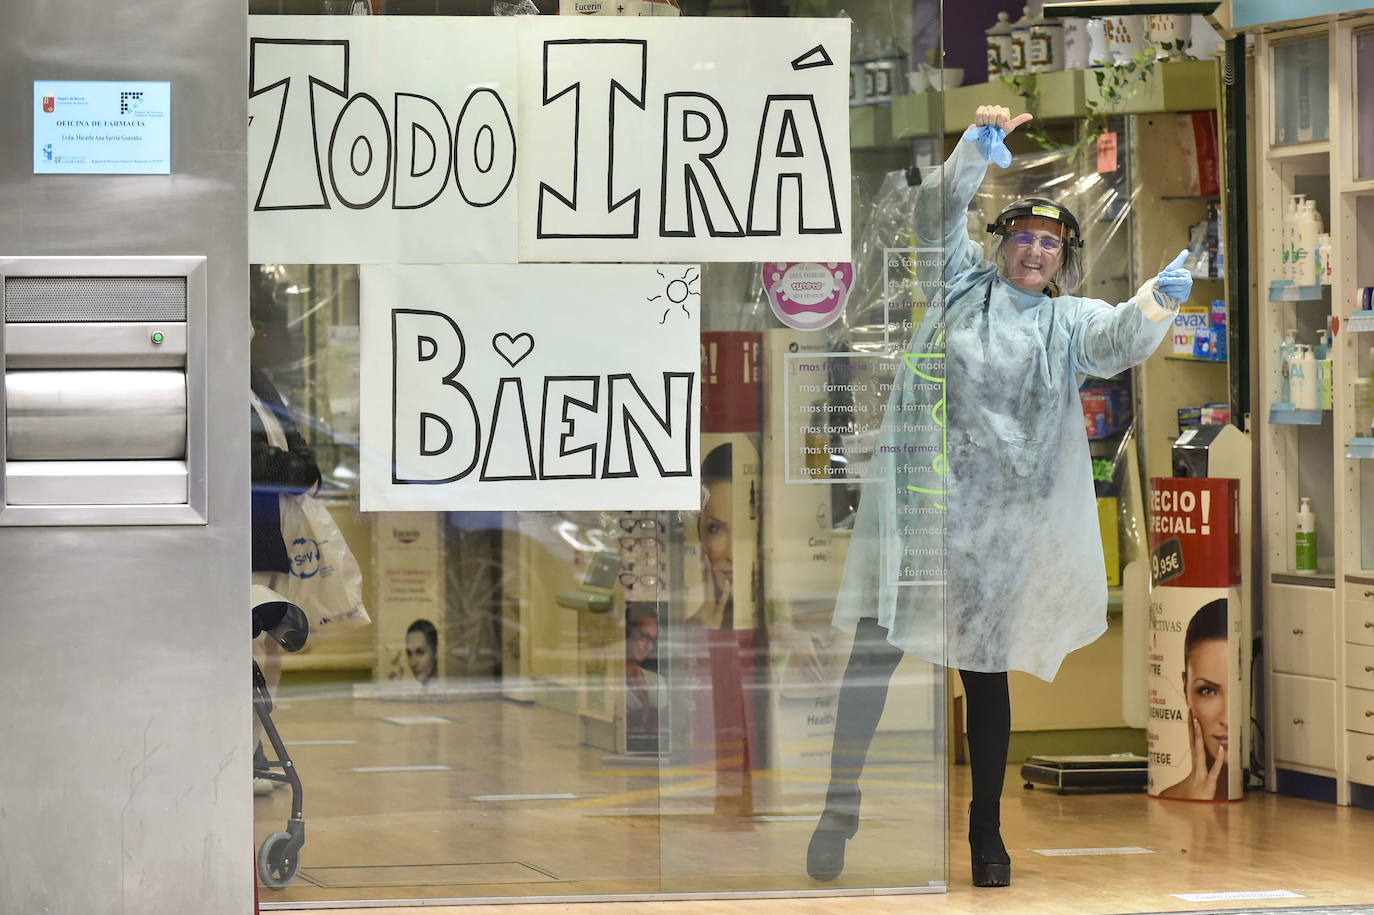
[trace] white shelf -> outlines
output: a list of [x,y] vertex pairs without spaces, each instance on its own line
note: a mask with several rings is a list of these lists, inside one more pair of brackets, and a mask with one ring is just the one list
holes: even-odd
[[1288,404],[1271,404],[1269,414],[1269,423],[1277,425],[1320,425],[1327,411],[1315,410],[1297,409]]
[[1374,311],[1361,310],[1353,312],[1347,318],[1343,329],[1348,332],[1353,333],[1374,332]]
[[1329,155],[1330,150],[1330,144],[1328,140],[1314,142],[1302,143],[1268,149],[1266,156],[1270,161],[1323,156]]
[[1275,584],[1293,585],[1329,589],[1335,587],[1335,576],[1333,570],[1329,567],[1320,567],[1316,573],[1300,573],[1292,570],[1271,572],[1271,582]]
[[1295,285],[1289,280],[1275,280],[1270,282],[1269,297],[1271,301],[1321,301],[1324,297],[1324,290],[1331,288],[1326,285]]
[[1346,454],[1347,458],[1363,460],[1374,460],[1374,438],[1366,437],[1355,437],[1347,445]]

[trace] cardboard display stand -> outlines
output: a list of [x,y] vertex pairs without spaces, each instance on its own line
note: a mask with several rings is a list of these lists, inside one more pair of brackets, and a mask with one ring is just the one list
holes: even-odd
[[1150,527],[1152,586],[1150,607],[1148,757],[1150,795],[1168,798],[1198,800],[1235,800],[1243,797],[1244,737],[1247,721],[1241,596],[1240,481],[1228,478],[1155,478],[1150,481],[1151,504]]

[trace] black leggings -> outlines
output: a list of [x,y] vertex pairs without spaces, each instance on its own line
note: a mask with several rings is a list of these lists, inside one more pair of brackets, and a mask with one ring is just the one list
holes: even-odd
[[[837,706],[830,781],[826,806],[828,812],[856,816],[860,810],[858,782],[885,704],[890,679],[904,653],[888,641],[888,632],[873,619],[862,619],[856,627],[854,645],[842,683]],[[986,673],[960,670],[967,706],[969,756],[973,779],[973,812],[976,818],[997,818],[1008,755],[1010,728],[1010,706],[1007,673],[1001,672]]]

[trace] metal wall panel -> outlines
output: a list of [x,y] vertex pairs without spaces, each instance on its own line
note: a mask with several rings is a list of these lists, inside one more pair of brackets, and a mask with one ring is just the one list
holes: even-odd
[[[0,755],[0,912],[241,915],[251,909],[248,461],[245,150],[246,6],[241,0],[4,0],[0,42],[0,161],[0,255],[206,255],[208,259],[209,418],[208,525],[180,527],[0,528],[0,699],[4,708]],[[33,80],[163,80],[172,82],[173,174],[169,176],[33,176],[31,161]]]

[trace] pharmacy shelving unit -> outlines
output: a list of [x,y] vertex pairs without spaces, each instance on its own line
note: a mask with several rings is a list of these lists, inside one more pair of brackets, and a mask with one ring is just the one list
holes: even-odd
[[[1209,202],[1222,208],[1222,197],[1191,196],[1180,178],[1186,171],[1176,136],[1175,115],[1198,110],[1219,112],[1222,91],[1219,61],[1162,61],[1136,93],[1111,111],[1131,119],[1129,153],[1136,215],[1128,240],[1131,250],[1121,252],[1123,266],[1128,265],[1132,284],[1126,294],[1169,261],[1188,240],[1187,228],[1205,217]],[[1177,410],[1182,407],[1230,400],[1227,363],[1175,358],[1172,346],[1167,344],[1137,372],[1137,431],[1145,445],[1143,475],[1168,476],[1171,472],[1171,443],[1177,436]],[[877,149],[942,130],[951,137],[963,132],[979,105],[998,104],[1020,110],[1026,102],[1006,85],[996,81],[952,88],[937,95],[930,93],[897,96],[888,104],[851,109],[851,143],[861,149]],[[1080,122],[1088,116],[1087,101],[1098,99],[1093,70],[1072,70],[1031,76],[1040,94],[1040,118],[1051,123]],[[1227,296],[1221,280],[1197,280],[1192,301],[1204,303]],[[1224,156],[1224,132],[1218,127],[1218,156]],[[1108,291],[1088,289],[1086,293],[1108,295]]]
[[[1374,281],[1374,150],[1359,149],[1360,126],[1367,137],[1374,119],[1374,16],[1348,16],[1294,24],[1255,35],[1255,76],[1256,306],[1255,363],[1257,375],[1262,541],[1266,759],[1269,790],[1374,808],[1374,459],[1374,447],[1364,448],[1355,423],[1354,380],[1371,372],[1370,353],[1374,333],[1360,332],[1365,320],[1351,320],[1355,290]],[[1335,271],[1330,286],[1272,285],[1280,272],[1282,212],[1287,196],[1298,193],[1315,200],[1334,245]],[[1332,410],[1292,411],[1277,405],[1280,386],[1278,348],[1286,329],[1297,328],[1300,342],[1313,342],[1317,331],[1338,325],[1331,352],[1334,380]],[[1302,496],[1310,497],[1318,520],[1318,573],[1295,573],[1295,516]]]

